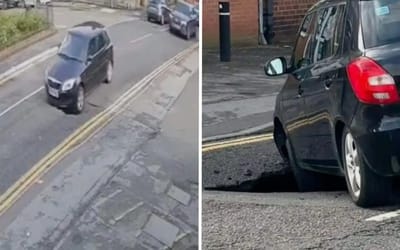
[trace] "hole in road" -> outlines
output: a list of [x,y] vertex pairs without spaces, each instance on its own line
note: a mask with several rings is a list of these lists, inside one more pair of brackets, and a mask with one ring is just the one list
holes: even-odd
[[[267,193],[272,192],[299,192],[294,176],[288,164],[283,161],[272,141],[265,141],[263,142],[258,142],[245,145],[238,145],[220,150],[210,151],[203,154],[203,185],[204,189],[209,190]],[[324,181],[322,187],[316,191],[342,191],[346,190],[346,185],[344,177],[322,175]]]
[[[254,192],[259,193],[282,192],[299,192],[295,179],[293,175],[290,171],[283,171],[285,172],[273,173],[263,173],[259,178],[245,181],[238,183],[234,185],[218,186],[204,189],[208,190],[230,191],[237,192]],[[330,176],[326,176],[326,181],[321,189],[314,191],[346,191],[346,186],[345,179],[342,177]]]

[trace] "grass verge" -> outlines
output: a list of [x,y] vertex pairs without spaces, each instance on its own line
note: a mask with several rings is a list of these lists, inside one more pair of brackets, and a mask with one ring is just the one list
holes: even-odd
[[0,13],[0,51],[37,33],[49,27],[48,26],[45,18],[36,13],[26,12],[27,13],[10,14],[6,14]]

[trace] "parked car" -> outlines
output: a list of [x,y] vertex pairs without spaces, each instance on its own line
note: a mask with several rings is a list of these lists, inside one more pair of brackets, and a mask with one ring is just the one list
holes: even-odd
[[147,17],[148,21],[154,20],[158,22],[162,25],[169,22],[169,19],[171,11],[170,4],[166,1],[168,0],[150,0],[148,5],[147,8]]
[[0,0],[1,9],[15,8],[19,6],[19,0]]
[[391,201],[394,179],[400,175],[400,91],[400,17],[399,12],[400,2],[396,1],[364,0],[354,1],[331,0],[318,2],[307,13],[300,27],[291,60],[287,63],[284,57],[276,57],[265,64],[264,71],[269,76],[287,75],[287,79],[276,99],[274,118],[274,141],[282,157],[290,163],[301,191],[310,191],[318,189],[324,185],[325,174],[345,176],[349,193],[356,204],[362,207],[387,204]]
[[112,79],[112,75],[114,62],[113,55],[113,45],[108,34],[103,25],[95,22],[88,22],[69,29],[65,38],[60,45],[55,62],[46,70],[45,83],[45,87],[49,103],[63,110],[67,113],[73,113],[78,114],[82,112],[84,108],[86,93],[97,85],[102,82],[110,83]]
[[187,40],[196,35],[196,26],[198,23],[198,12],[196,12],[194,5],[185,2],[179,1],[176,5],[175,9],[171,12],[169,28],[172,33],[177,32],[185,36]]

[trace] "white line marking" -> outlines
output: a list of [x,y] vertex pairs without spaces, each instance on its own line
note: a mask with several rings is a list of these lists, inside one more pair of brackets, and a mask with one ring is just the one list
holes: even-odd
[[42,62],[55,55],[58,49],[57,47],[53,47],[53,48],[47,50],[29,59],[24,62],[14,66],[5,72],[1,74],[0,75],[0,85],[4,84],[6,82],[22,73],[36,64]]
[[109,14],[114,13],[117,11],[114,9],[107,8],[103,8],[101,9],[100,10],[100,11],[106,13],[111,13]]
[[161,32],[164,32],[169,30],[169,27],[165,28],[160,29]]
[[150,33],[149,34],[143,35],[143,36],[138,38],[131,41],[129,42],[131,43],[135,43],[145,39],[148,37],[152,36],[154,34]]
[[23,98],[6,109],[0,113],[0,117],[4,116],[7,113],[16,107],[20,104],[34,95],[43,89],[44,88],[43,86],[29,94]]
[[57,25],[56,23],[55,28],[58,29],[65,29],[68,27],[65,25]]
[[371,217],[366,219],[366,221],[374,221],[379,222],[393,218],[400,216],[400,210],[395,210],[397,211],[394,211],[386,213]]

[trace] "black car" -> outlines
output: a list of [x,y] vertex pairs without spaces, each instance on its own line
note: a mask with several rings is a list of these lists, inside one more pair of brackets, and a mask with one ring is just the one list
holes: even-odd
[[170,6],[167,0],[150,0],[148,4],[146,12],[147,12],[147,19],[148,21],[155,20],[161,24],[162,25],[169,22],[169,19],[171,11]]
[[56,61],[46,70],[45,85],[49,103],[63,110],[68,113],[81,113],[84,107],[84,102],[85,96],[88,91],[102,82],[110,83],[112,79],[112,74],[114,62],[113,55],[113,47],[108,34],[104,27],[100,24],[95,22],[88,22],[71,28],[68,32],[64,40],[61,44],[58,51]]
[[300,27],[291,60],[288,64],[284,57],[275,58],[266,63],[264,70],[268,76],[287,74],[287,79],[276,100],[274,119],[274,141],[282,157],[290,163],[301,191],[310,191],[322,188],[327,179],[325,174],[345,176],[349,192],[354,202],[360,206],[367,206],[387,204],[396,199],[393,185],[400,174],[400,126],[400,20],[400,1],[378,0],[329,0],[318,3],[309,10]]
[[191,4],[185,2],[179,1],[176,5],[175,9],[171,13],[169,26],[171,33],[178,32],[185,36],[187,40],[188,40],[194,36],[196,36],[196,27],[198,24],[198,12],[196,12],[195,6]]

